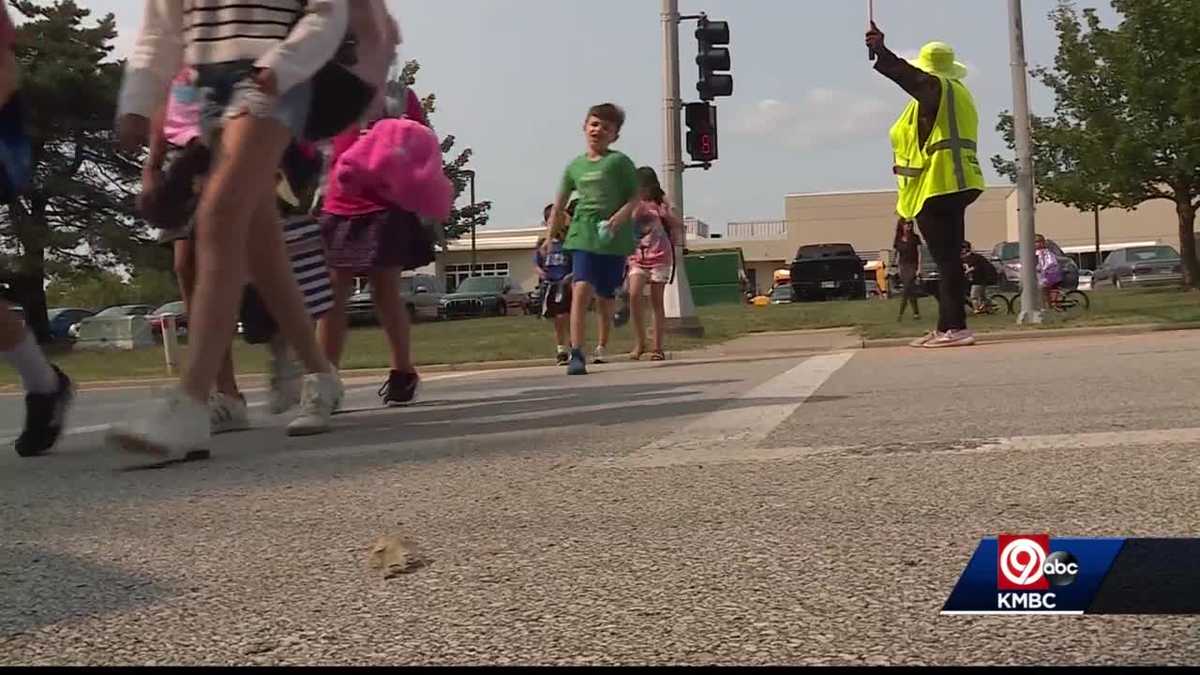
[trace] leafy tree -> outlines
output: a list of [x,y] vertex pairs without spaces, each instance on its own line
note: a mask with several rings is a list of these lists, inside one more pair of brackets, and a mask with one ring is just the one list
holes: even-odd
[[26,107],[34,170],[31,190],[10,202],[0,215],[0,267],[11,272],[32,328],[41,340],[48,338],[43,280],[48,275],[102,270],[124,262],[144,240],[139,236],[144,226],[134,218],[134,191],[141,173],[136,161],[118,154],[113,143],[113,117],[121,76],[121,65],[110,60],[116,29],[112,13],[90,22],[92,12],[73,0],[38,2],[15,0],[9,4],[27,20],[19,26],[15,53],[21,72],[21,94]]
[[[1035,177],[1041,199],[1067,204],[1083,210],[1111,207],[1131,209],[1152,199],[1171,200],[1177,208],[1180,246],[1188,284],[1200,288],[1200,262],[1196,257],[1195,216],[1200,204],[1200,78],[1200,3],[1190,0],[1110,0],[1122,19],[1116,28],[1104,28],[1094,8],[1078,11],[1071,2],[1061,0],[1050,16],[1060,41],[1053,67],[1034,68],[1031,74],[1055,94],[1055,114],[1033,119]],[[1011,115],[1004,113],[997,128],[1003,133],[1011,150],[1014,146]],[[992,160],[999,172],[1015,177],[1014,163],[998,156]]]
[[88,274],[66,275],[51,282],[46,288],[46,296],[48,303],[57,306],[79,307],[98,310],[111,305],[124,304],[131,302],[130,288],[120,276],[112,272],[101,270]]
[[[492,205],[491,201],[481,201],[475,205],[455,206],[448,221],[444,225],[447,240],[457,239],[470,231],[473,223],[477,229],[487,224]],[[468,190],[469,180],[467,165],[473,153],[472,149],[466,148],[450,159],[444,160],[445,173],[454,185],[456,201]],[[411,60],[406,62],[398,74],[388,83],[387,94],[394,97],[402,96],[404,89],[414,85],[421,65],[417,61]],[[436,95],[431,93],[422,98],[422,106],[428,118],[436,111]],[[451,152],[456,142],[455,136],[447,135],[442,139],[441,148],[444,155]]]

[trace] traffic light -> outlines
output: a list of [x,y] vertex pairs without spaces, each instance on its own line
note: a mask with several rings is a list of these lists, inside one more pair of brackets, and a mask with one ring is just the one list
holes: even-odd
[[730,50],[723,45],[728,45],[730,41],[729,23],[725,21],[711,21],[702,15],[698,21],[698,27],[695,33],[698,44],[696,62],[699,67],[699,79],[697,86],[701,100],[710,101],[717,97],[731,96],[733,92],[733,77],[727,72],[731,70]]
[[688,103],[685,107],[685,118],[688,131],[686,145],[687,150],[693,161],[707,163],[717,160],[719,156],[718,148],[717,117],[716,107],[706,102]]

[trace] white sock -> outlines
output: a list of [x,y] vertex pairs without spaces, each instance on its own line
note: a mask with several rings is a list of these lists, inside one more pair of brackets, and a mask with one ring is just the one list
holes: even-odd
[[27,393],[48,394],[57,392],[59,388],[59,381],[58,376],[45,357],[32,333],[27,333],[25,339],[12,351],[3,353],[4,358],[17,370]]

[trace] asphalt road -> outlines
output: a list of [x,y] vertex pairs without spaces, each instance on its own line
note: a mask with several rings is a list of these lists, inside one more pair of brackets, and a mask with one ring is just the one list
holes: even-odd
[[[364,664],[633,663],[952,664],[1200,663],[1195,617],[969,617],[938,614],[980,537],[1003,531],[1049,531],[1054,535],[1194,535],[1199,508],[1196,405],[1200,395],[1200,341],[1194,332],[1001,344],[946,351],[882,349],[755,361],[609,365],[584,378],[566,378],[556,368],[429,377],[418,406],[401,410],[377,409],[373,382],[355,386],[333,434],[293,440],[258,406],[255,430],[219,438],[211,460],[154,471],[122,472],[131,459],[102,449],[97,426],[136,413],[148,392],[134,389],[84,392],[73,417],[74,432],[53,455],[31,461],[0,453],[0,664]],[[394,531],[415,540],[429,559],[428,567],[387,581],[366,563],[375,537]],[[20,421],[20,399],[0,397],[0,436],[13,436]]]

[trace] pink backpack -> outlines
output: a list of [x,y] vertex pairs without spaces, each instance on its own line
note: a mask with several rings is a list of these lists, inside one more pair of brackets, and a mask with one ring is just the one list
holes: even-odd
[[384,119],[377,122],[337,159],[330,178],[346,196],[362,197],[380,205],[410,211],[424,218],[442,222],[448,219],[453,203],[453,187],[443,170],[441,147],[435,133],[418,122],[406,119]]

